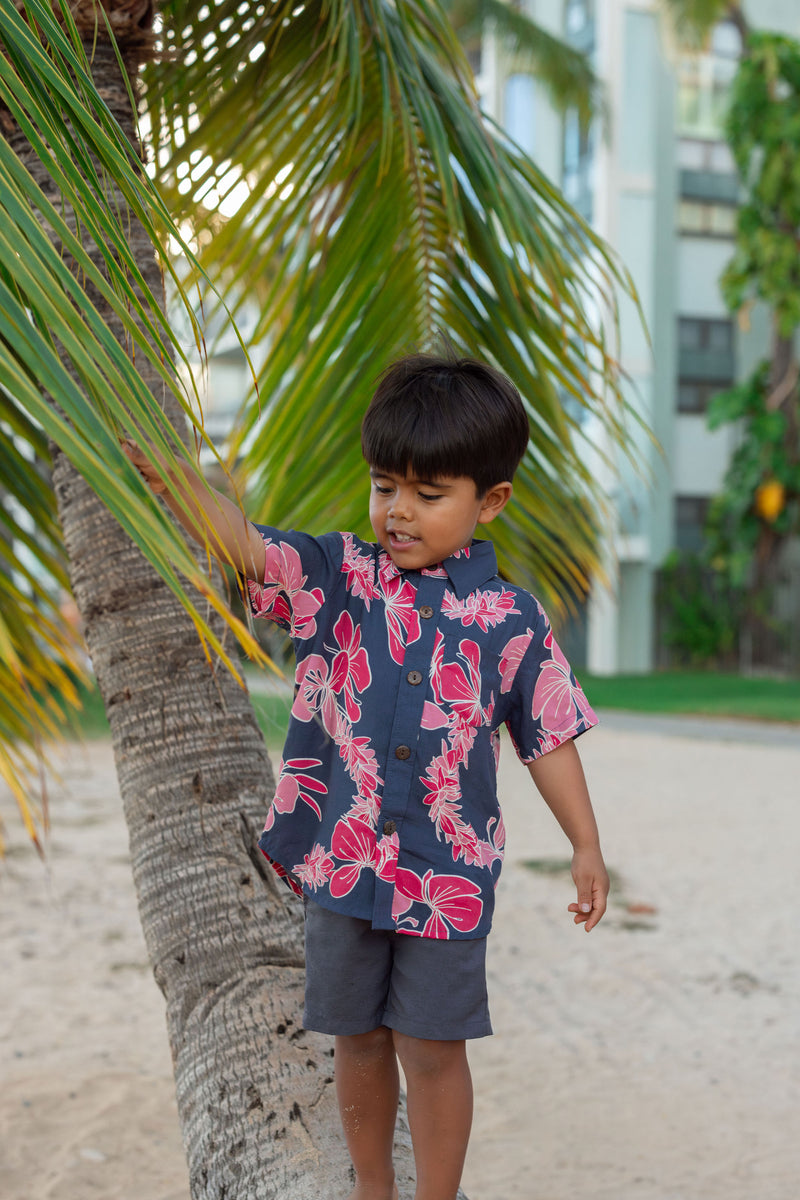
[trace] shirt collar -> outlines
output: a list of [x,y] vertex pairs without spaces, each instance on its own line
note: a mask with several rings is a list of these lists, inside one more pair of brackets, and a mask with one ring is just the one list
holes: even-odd
[[[427,576],[445,576],[449,579],[458,598],[462,599],[471,592],[497,575],[497,561],[493,544],[489,541],[473,540],[470,546],[458,551],[439,564],[422,570],[419,574]],[[385,551],[380,556],[385,560],[381,569],[385,578],[389,579],[404,574]]]

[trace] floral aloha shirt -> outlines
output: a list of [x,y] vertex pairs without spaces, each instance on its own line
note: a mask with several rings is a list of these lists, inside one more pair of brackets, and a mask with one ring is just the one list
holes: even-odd
[[505,831],[495,788],[500,726],[506,724],[520,759],[527,763],[595,725],[597,719],[556,642],[541,606],[531,594],[498,578],[493,544],[477,540],[436,567],[403,572],[380,547],[343,532],[319,537],[257,525],[266,547],[265,583],[247,582],[252,614],[271,619],[292,636],[297,660],[294,701],[276,789],[259,846],[288,884],[330,910],[370,920],[372,927],[425,937],[467,939],[485,936],[491,925],[495,888],[503,861]]

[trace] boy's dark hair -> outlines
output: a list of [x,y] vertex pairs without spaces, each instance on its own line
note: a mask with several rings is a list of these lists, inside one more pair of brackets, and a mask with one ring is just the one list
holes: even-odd
[[528,419],[518,390],[499,370],[476,360],[416,353],[396,361],[382,375],[362,423],[362,452],[369,466],[404,476],[410,468],[421,480],[447,476],[467,476],[474,480],[479,497],[498,481],[511,481],[526,448],[530,432]]

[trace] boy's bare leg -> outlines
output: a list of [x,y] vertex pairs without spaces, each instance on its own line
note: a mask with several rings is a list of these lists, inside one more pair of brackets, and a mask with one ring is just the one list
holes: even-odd
[[335,1076],[337,1097],[345,1137],[356,1174],[356,1186],[347,1200],[398,1200],[392,1156],[399,1092],[399,1075],[392,1033],[387,1027],[382,1026],[366,1034],[349,1036],[337,1036],[335,1040]]
[[396,1049],[406,1077],[408,1114],[415,1159],[417,1179],[415,1200],[455,1200],[462,1174],[472,1120],[472,1084],[464,1041],[440,1041],[414,1038],[394,1031]]

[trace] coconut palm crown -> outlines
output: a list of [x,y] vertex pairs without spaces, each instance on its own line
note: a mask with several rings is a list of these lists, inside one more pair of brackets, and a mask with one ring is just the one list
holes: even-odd
[[[586,444],[626,441],[615,335],[617,294],[633,288],[625,271],[534,164],[481,112],[467,60],[439,0],[236,3],[124,3],[1,3],[0,7],[0,121],[6,136],[0,140],[0,467],[2,471],[0,765],[30,822],[30,808],[17,780],[20,763],[61,718],[81,661],[59,612],[66,575],[46,469],[39,469],[48,439],[61,447],[172,588],[213,653],[228,657],[204,619],[209,606],[225,612],[225,599],[191,558],[177,533],[126,463],[117,442],[123,432],[152,441],[168,454],[187,454],[138,368],[146,361],[204,441],[203,412],[188,367],[189,355],[163,314],[162,298],[146,277],[110,184],[124,197],[167,275],[175,276],[170,252],[178,248],[192,275],[174,282],[203,357],[203,321],[225,300],[233,320],[245,298],[259,302],[252,342],[266,348],[241,412],[230,451],[253,518],[318,532],[335,524],[366,532],[366,499],[358,426],[378,372],[393,358],[443,332],[456,349],[494,361],[517,382],[531,415],[532,441],[516,481],[516,501],[496,539],[501,568],[535,587],[551,610],[585,589],[597,565],[598,498],[587,462]],[[111,42],[148,117],[152,183],[92,79],[92,46]],[[32,154],[65,199],[64,212],[43,191],[26,165]],[[249,631],[228,616],[248,653],[259,654]],[[113,309],[118,330],[100,318],[93,294]]]

